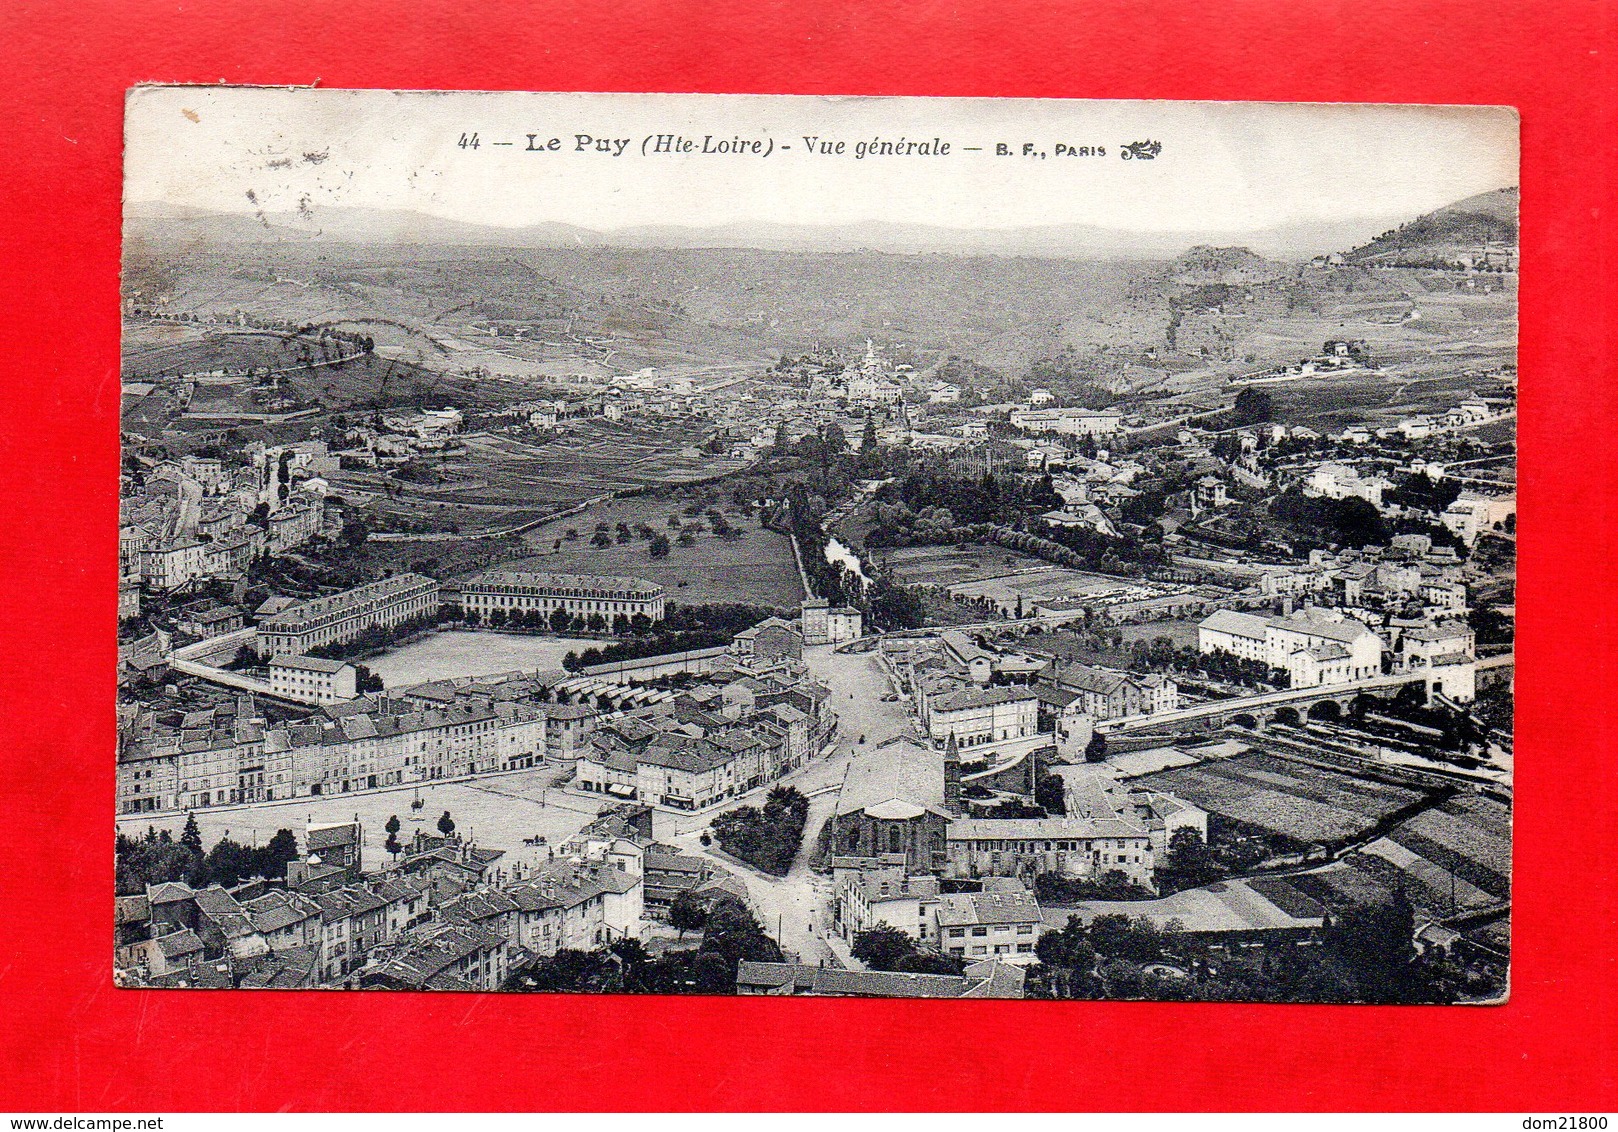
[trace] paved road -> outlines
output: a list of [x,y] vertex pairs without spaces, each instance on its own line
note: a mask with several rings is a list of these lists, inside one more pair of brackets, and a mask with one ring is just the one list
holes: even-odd
[[781,946],[811,963],[836,958],[821,936],[830,924],[831,880],[818,876],[809,869],[809,858],[820,828],[833,812],[850,759],[859,755],[861,734],[866,738],[865,748],[900,734],[915,733],[904,703],[882,701],[892,690],[874,654],[837,654],[828,645],[805,649],[805,660],[812,673],[828,684],[840,724],[835,746],[829,757],[812,759],[807,766],[782,780],[811,797],[805,839],[787,875],[777,878],[739,864],[701,845],[700,836],[716,814],[745,804],[759,804],[760,795],[735,800],[722,808],[679,821],[675,840],[689,852],[705,855],[743,878],[761,923],[773,937],[779,928]]

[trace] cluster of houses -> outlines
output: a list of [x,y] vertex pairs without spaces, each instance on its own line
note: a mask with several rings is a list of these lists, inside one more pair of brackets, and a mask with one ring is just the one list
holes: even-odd
[[120,494],[119,558],[121,609],[127,591],[173,592],[199,580],[245,578],[249,565],[260,556],[285,552],[322,533],[326,520],[324,501],[327,483],[323,476],[338,466],[322,441],[311,441],[268,447],[258,443],[247,446],[241,465],[193,455],[155,462],[135,450],[130,455],[140,468],[140,482],[127,475]]
[[1419,607],[1422,615],[1430,618],[1463,617],[1468,610],[1468,592],[1464,566],[1452,547],[1434,547],[1428,535],[1395,535],[1388,546],[1311,551],[1306,565],[1267,567],[1259,577],[1259,590],[1266,599],[1293,598],[1323,600],[1351,609],[1404,611]]
[[601,720],[577,754],[574,784],[580,790],[677,810],[701,810],[743,794],[803,766],[829,743],[837,725],[828,690],[791,661],[778,659],[761,664],[738,660],[737,665],[710,673],[707,680],[659,702]]
[[1306,606],[1283,616],[1227,610],[1215,612],[1198,625],[1199,649],[1205,653],[1227,653],[1288,672],[1290,688],[1319,687],[1364,682],[1388,673],[1424,672],[1433,691],[1457,703],[1470,703],[1476,696],[1476,636],[1463,620],[1377,616],[1365,610],[1347,611],[1334,607]]
[[[1437,518],[1443,526],[1470,547],[1483,532],[1501,529],[1516,513],[1515,492],[1487,493],[1463,487],[1454,501]],[[1395,487],[1393,482],[1374,472],[1365,472],[1345,463],[1329,461],[1314,467],[1300,483],[1304,495],[1335,499],[1360,498],[1383,510],[1387,509],[1383,494]],[[1443,477],[1443,466],[1419,461],[1411,465],[1411,471],[1435,480]]]
[[520,855],[483,847],[453,832],[436,835],[420,830],[383,869],[366,872],[362,863],[364,832],[358,821],[307,827],[301,856],[289,864],[284,877],[254,878],[229,888],[215,884],[197,889],[179,881],[148,885],[142,894],[116,897],[116,978],[124,986],[278,989],[345,987],[423,990],[497,990],[527,964],[565,949],[589,951],[622,939],[644,939],[649,918],[659,916],[682,891],[703,899],[738,890],[736,879],[653,839],[651,813],[646,807],[612,806],[563,843]]
[[949,630],[935,637],[884,639],[879,654],[897,687],[908,696],[923,733],[936,744],[953,743],[963,750],[998,764],[1014,762],[1026,752],[1053,746],[1061,758],[1082,758],[1097,721],[1170,712],[1180,707],[1177,683],[1161,673],[1140,674],[1073,661],[1039,638],[1024,638],[1018,651],[984,648],[961,630]]
[[375,416],[370,424],[357,424],[344,431],[341,447],[331,454],[345,468],[382,466],[402,464],[420,455],[454,455],[463,451],[459,437],[465,425],[465,416],[461,410],[446,406],[438,409],[399,409]]

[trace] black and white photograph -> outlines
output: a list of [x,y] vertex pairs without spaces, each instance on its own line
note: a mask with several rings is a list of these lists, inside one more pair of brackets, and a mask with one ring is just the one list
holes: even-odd
[[123,228],[114,968],[119,987],[1480,1005],[1509,999],[1517,464],[1518,115],[1502,107],[959,98],[396,91],[216,86],[138,86],[127,96]]

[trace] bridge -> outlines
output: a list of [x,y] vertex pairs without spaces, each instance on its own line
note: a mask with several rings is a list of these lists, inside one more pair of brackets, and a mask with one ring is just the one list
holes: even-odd
[[1173,711],[1097,721],[1096,730],[1104,734],[1121,734],[1135,731],[1171,728],[1185,724],[1206,724],[1216,728],[1241,715],[1251,716],[1257,725],[1274,718],[1277,710],[1291,708],[1303,716],[1316,704],[1331,701],[1345,708],[1360,694],[1392,694],[1407,684],[1425,684],[1431,675],[1426,669],[1411,672],[1377,677],[1351,683],[1315,686],[1284,690],[1199,704]]

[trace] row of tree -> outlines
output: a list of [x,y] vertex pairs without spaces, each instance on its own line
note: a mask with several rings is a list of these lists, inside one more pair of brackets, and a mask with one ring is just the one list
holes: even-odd
[[204,853],[200,831],[193,815],[189,815],[178,839],[167,831],[149,827],[145,835],[136,838],[119,832],[115,844],[115,890],[118,895],[140,895],[151,885],[181,881],[196,889],[217,883],[228,888],[250,877],[283,878],[287,864],[299,856],[297,841],[291,830],[281,829],[263,846],[245,846],[225,836]]
[[624,624],[622,614],[612,622],[612,632],[619,636],[635,635],[631,638],[566,654],[562,665],[571,672],[593,664],[613,663],[678,652],[726,645],[738,634],[772,616],[779,616],[783,612],[774,608],[736,603],[684,605],[671,602],[666,605],[664,620],[654,624],[642,614]]

